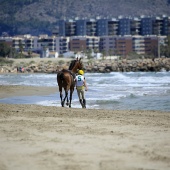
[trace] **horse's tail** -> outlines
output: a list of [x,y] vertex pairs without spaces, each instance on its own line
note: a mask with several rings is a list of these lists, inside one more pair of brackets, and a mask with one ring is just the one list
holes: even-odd
[[61,79],[59,80],[64,80],[64,73],[62,71],[59,77]]
[[58,72],[57,77],[57,79],[62,80],[60,81],[64,80],[64,73],[62,72]]

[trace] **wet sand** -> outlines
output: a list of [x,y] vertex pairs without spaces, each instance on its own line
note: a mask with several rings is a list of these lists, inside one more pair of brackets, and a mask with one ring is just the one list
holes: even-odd
[[[5,104],[0,104],[0,170],[66,170],[125,170],[170,170],[170,112],[130,110],[120,111],[89,109],[66,108],[49,106],[27,105]],[[35,95],[42,94],[46,91],[46,94],[53,92],[48,90],[41,91],[41,88],[21,86],[6,87],[0,86],[1,98],[4,97],[15,96],[16,94],[23,95]],[[53,89],[56,93],[57,87]]]
[[13,85],[7,86],[9,85],[0,85],[0,99],[3,98],[18,96],[27,96],[38,95],[36,96],[41,95],[46,95],[58,92],[58,86],[54,87],[45,87],[39,86],[41,87],[33,86],[25,86]]

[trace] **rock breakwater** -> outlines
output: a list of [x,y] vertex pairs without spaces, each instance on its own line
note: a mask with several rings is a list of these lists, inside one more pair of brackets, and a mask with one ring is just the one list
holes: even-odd
[[[86,72],[106,73],[109,72],[141,72],[139,71],[146,72],[158,72],[163,70],[166,71],[170,71],[170,58],[158,58],[154,59],[147,59],[127,60],[121,60],[117,61],[113,60],[83,60],[83,62],[84,68]],[[24,60],[20,63],[15,63],[11,65],[6,65],[0,66],[0,73],[15,73],[19,72],[30,73],[56,73],[64,68],[68,69],[70,62],[70,60],[60,59],[54,60],[56,59],[46,61],[46,62],[42,59],[41,61],[24,62]],[[23,70],[22,71],[19,69],[23,68]]]

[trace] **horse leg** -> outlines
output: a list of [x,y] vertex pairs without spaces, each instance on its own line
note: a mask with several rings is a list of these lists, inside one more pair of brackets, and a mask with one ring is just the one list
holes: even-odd
[[62,100],[61,103],[62,107],[64,107],[64,100]]
[[67,101],[66,105],[68,106],[69,105],[69,101],[68,96],[67,94]]
[[65,91],[65,96],[62,102],[62,106],[64,107],[64,104],[67,97],[68,99],[68,91]]
[[69,107],[71,108],[72,96],[74,90],[75,89],[71,90],[73,89],[70,89],[70,100]]
[[62,86],[59,86],[60,97],[61,101],[61,106],[64,107],[63,97],[62,90]]

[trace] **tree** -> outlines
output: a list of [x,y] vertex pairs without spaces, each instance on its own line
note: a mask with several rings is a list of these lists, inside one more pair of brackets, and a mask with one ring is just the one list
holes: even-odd
[[94,48],[94,53],[98,53],[99,51],[99,49],[98,48]]
[[16,49],[15,48],[11,48],[10,55],[12,58],[17,58],[17,54],[18,56]]
[[166,36],[168,37],[165,39],[165,44],[160,46],[162,47],[160,49],[161,51],[161,55],[166,56],[164,57],[170,58],[170,36]]
[[101,51],[102,55],[102,59],[104,60],[106,56],[106,50],[103,50]]
[[92,49],[90,48],[86,50],[86,54],[88,59],[91,59],[92,57]]
[[109,53],[110,59],[111,61],[111,57],[113,54],[113,49],[109,48],[108,55]]
[[32,52],[29,48],[28,53],[28,57],[31,58],[32,58]]
[[9,45],[5,42],[0,42],[0,56],[4,57],[5,59],[5,57],[9,56],[11,49]]
[[23,49],[24,51],[23,45],[20,39],[19,44],[19,48],[20,54],[20,58],[22,58],[23,54]]

